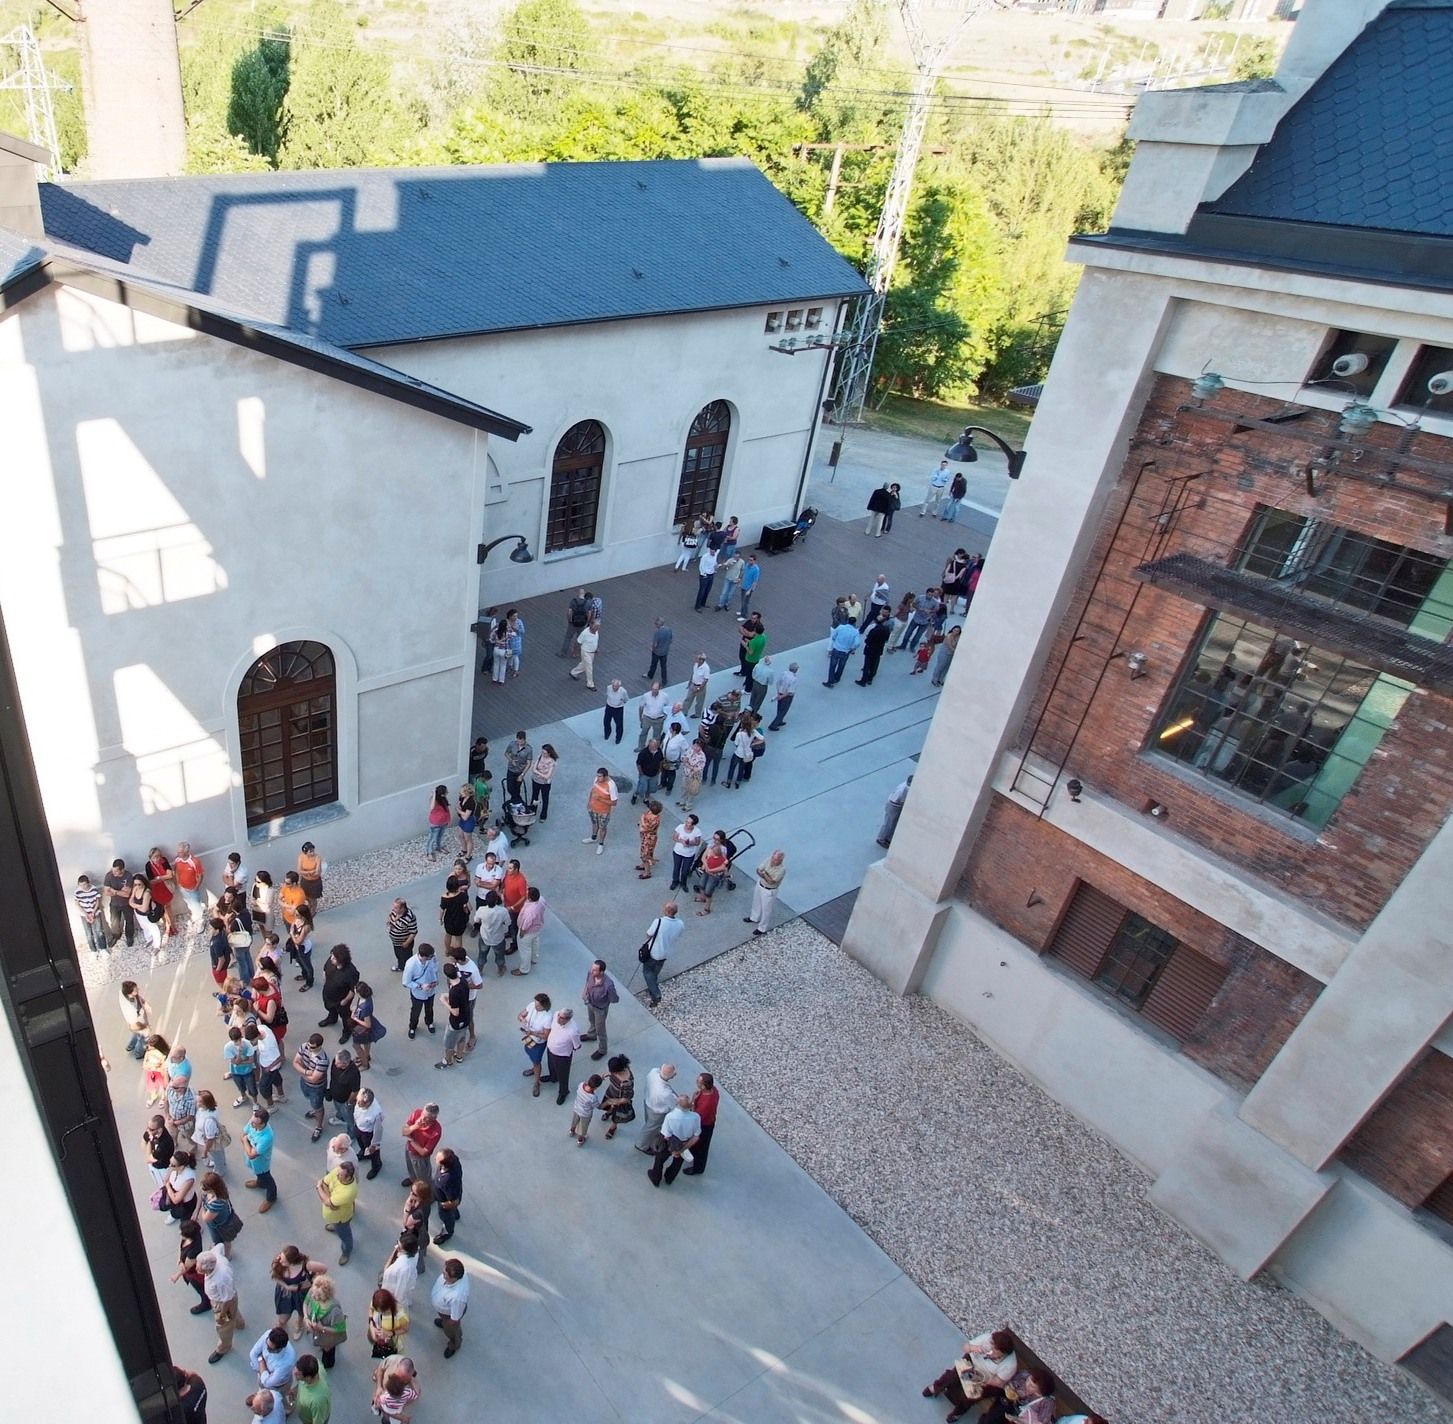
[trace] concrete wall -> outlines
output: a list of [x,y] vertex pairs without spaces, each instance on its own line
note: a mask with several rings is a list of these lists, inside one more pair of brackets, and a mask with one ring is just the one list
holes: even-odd
[[[383,362],[528,422],[534,431],[516,443],[497,442],[490,448],[500,484],[491,491],[481,538],[519,532],[527,535],[538,561],[530,566],[508,565],[501,550],[486,566],[481,592],[486,605],[595,582],[658,564],[674,556],[673,517],[683,455],[691,423],[703,406],[718,398],[731,403],[732,423],[717,513],[738,516],[753,541],[763,523],[791,514],[809,444],[816,436],[818,394],[827,352],[784,355],[768,349],[781,336],[764,334],[765,309],[702,313],[380,348],[368,353]],[[587,418],[600,421],[609,435],[596,545],[544,555],[550,467],[558,440],[572,425]],[[832,331],[836,307],[827,303],[821,330]]]
[[[461,771],[468,727],[477,589],[473,533],[482,517],[487,437],[401,404],[73,290],[48,288],[0,324],[0,408],[5,412],[7,517],[0,529],[0,587],[62,876],[95,872],[115,853],[133,862],[184,837],[203,853],[247,844],[235,710],[236,687],[252,660],[278,642],[311,637],[332,647],[337,665],[340,802],[347,815],[306,832],[332,857],[394,841],[417,827],[429,787]],[[304,833],[252,850],[252,865],[287,868]]]
[[[1311,1172],[1269,1140],[1236,1120],[1237,1097],[1082,981],[1060,971],[962,903],[952,903],[923,978],[922,990],[1147,1172],[1154,1201],[1246,1276],[1266,1269],[1378,1357],[1393,1362],[1453,1314],[1453,1246],[1425,1230],[1397,1203],[1348,1172]],[[1207,1196],[1215,1197],[1222,1214],[1208,1215]],[[1218,1174],[1226,1179],[1220,1192],[1206,1191]]]

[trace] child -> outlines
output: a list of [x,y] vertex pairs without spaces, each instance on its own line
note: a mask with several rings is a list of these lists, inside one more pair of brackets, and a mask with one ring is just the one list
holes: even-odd
[[600,1102],[603,1077],[594,1073],[582,1083],[577,1091],[569,1130],[580,1148],[584,1146],[593,1115]]
[[940,635],[935,634],[922,641],[914,651],[914,665],[911,670],[911,675],[917,675],[927,670],[936,647],[942,640]]
[[489,816],[492,787],[492,773],[486,768],[482,768],[474,778],[472,785],[476,803],[475,822],[476,826],[483,825]]
[[109,952],[101,912],[101,890],[93,888],[88,876],[80,875],[74,897],[81,916],[89,949],[94,954]]

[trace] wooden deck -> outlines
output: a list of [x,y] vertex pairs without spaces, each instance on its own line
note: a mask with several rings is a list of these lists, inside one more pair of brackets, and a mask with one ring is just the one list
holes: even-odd
[[[473,731],[497,746],[518,728],[532,729],[603,706],[603,689],[612,676],[619,676],[634,697],[645,691],[653,618],[663,616],[675,633],[668,667],[672,683],[682,683],[696,651],[704,651],[713,670],[736,666],[739,632],[734,605],[726,612],[714,612],[719,580],[706,610],[694,612],[697,575],[663,566],[602,582],[593,588],[604,600],[600,647],[595,660],[597,691],[592,692],[566,674],[573,663],[559,657],[570,593],[579,586],[573,560],[559,564],[563,592],[523,600],[517,605],[527,624],[521,676],[498,687],[484,674],[476,677]],[[897,514],[893,530],[879,540],[866,538],[861,520],[846,523],[823,517],[799,546],[776,556],[759,555],[764,570],[752,605],[765,619],[769,653],[827,639],[831,605],[837,595],[852,592],[864,601],[877,573],[886,573],[895,596],[935,584],[949,555],[960,545],[971,553],[987,550],[994,520],[967,510],[954,526],[918,516],[914,507]],[[804,678],[819,670],[803,668]]]

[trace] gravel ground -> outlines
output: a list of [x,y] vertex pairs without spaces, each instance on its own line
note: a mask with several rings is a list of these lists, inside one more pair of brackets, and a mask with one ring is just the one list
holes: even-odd
[[[426,836],[421,834],[401,843],[328,864],[324,896],[320,909],[325,934],[327,909],[389,888],[404,885],[429,872],[431,867],[425,852]],[[91,989],[124,979],[143,980],[152,969],[196,956],[206,957],[207,937],[197,928],[188,934],[185,922],[179,921],[179,935],[163,941],[162,950],[155,955],[139,940],[129,949],[122,942],[108,954],[92,954],[76,924],[78,953],[84,983]],[[281,885],[283,871],[293,867],[269,865],[265,854],[250,859],[250,868],[271,872],[275,885]],[[457,849],[457,837],[446,839],[445,854],[437,864],[442,879]],[[213,867],[208,867],[210,889],[220,882],[220,865],[213,880]]]
[[[967,1334],[1007,1321],[1111,1424],[1225,1424],[1229,1420],[1393,1419],[1446,1424],[1446,1416],[1414,1383],[1343,1338],[1311,1308],[1266,1278],[1244,1283],[1149,1202],[1149,1179],[943,1010],[922,997],[898,998],[812,927],[798,920],[663,985],[662,1020],[755,1117]],[[935,1418],[926,1402],[904,1401],[904,1420]]]

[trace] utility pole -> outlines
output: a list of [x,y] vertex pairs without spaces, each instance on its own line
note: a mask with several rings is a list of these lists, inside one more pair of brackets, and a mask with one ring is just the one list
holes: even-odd
[[849,327],[834,400],[840,421],[859,420],[867,396],[885,302],[896,261],[927,120],[932,92],[953,44],[981,6],[973,0],[959,13],[945,38],[930,41],[919,21],[916,0],[898,0],[916,71],[911,96],[865,278],[872,291],[858,301]]
[[60,174],[60,152],[51,94],[52,90],[70,91],[70,85],[49,75],[45,68],[36,35],[28,24],[21,24],[0,38],[0,45],[14,48],[18,53],[19,69],[0,80],[0,89],[23,91],[29,140],[46,151],[51,155],[50,165],[38,168],[37,175],[41,181],[50,181]]

